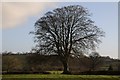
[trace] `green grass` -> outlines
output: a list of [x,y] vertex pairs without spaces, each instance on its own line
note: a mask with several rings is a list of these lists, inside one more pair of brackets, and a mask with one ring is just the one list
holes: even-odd
[[3,80],[120,80],[120,77],[118,76],[112,76],[98,75],[71,75],[57,74],[13,74],[15,75],[11,74],[6,74],[8,75],[2,75]]
[[120,77],[118,76],[113,76],[99,75],[68,75],[62,74],[61,75],[62,71],[47,71],[51,73],[52,74],[8,74],[2,75],[2,80],[120,80]]

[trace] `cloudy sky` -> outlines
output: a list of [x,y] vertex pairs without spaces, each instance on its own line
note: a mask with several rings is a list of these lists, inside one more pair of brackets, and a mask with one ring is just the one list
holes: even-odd
[[87,8],[92,14],[91,19],[96,22],[95,23],[98,27],[102,28],[106,33],[106,37],[102,39],[102,43],[97,50],[101,55],[109,56],[115,58],[119,57],[118,56],[118,7],[117,3],[113,2],[99,2],[101,3],[95,2],[75,2],[77,3],[69,2],[64,3],[62,2],[43,2],[36,2],[38,3],[32,2],[6,2],[2,3],[2,26],[0,26],[0,33],[2,30],[2,41],[0,41],[2,45],[2,48],[0,52],[3,51],[22,52],[30,51],[33,46],[34,48],[34,40],[33,35],[29,35],[29,32],[34,30],[34,23],[42,16],[48,11],[51,11],[58,7],[61,7],[69,5],[82,5],[82,6]]

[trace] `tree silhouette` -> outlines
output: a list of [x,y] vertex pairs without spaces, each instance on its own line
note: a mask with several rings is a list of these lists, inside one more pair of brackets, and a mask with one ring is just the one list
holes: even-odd
[[45,55],[50,54],[56,54],[58,55],[60,60],[62,63],[64,68],[63,73],[66,74],[70,72],[68,64],[69,58],[71,55],[75,55],[75,56],[79,55],[79,52],[83,52],[84,53],[88,51],[89,50],[95,49],[95,48],[101,41],[100,37],[102,37],[104,36],[104,32],[99,28],[95,25],[94,26],[94,21],[91,20],[89,16],[90,16],[89,11],[85,8],[79,5],[70,5],[72,6],[61,7],[63,8],[58,8],[52,11],[48,12],[35,23],[35,31],[32,32],[34,35],[35,33],[36,50],[37,52],[45,54]]
[[93,52],[89,55],[90,63],[90,71],[94,71],[96,67],[97,67],[103,63],[103,59],[101,57],[98,52]]
[[112,71],[113,69],[112,65],[109,65],[108,71]]
[[22,62],[17,58],[13,56],[8,56],[10,55],[6,56],[2,58],[2,62],[3,66],[2,65],[3,70],[6,70],[8,72],[13,71],[15,69],[22,69]]

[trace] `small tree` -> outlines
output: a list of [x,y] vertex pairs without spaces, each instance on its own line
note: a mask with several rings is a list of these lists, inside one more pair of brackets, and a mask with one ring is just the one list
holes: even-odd
[[108,71],[113,71],[113,69],[112,65],[109,65]]
[[63,73],[67,74],[68,72],[69,74],[69,68],[68,63],[70,55],[74,55],[76,56],[81,52],[85,53],[85,52],[95,48],[101,41],[100,37],[102,37],[104,36],[104,32],[99,28],[95,25],[94,26],[94,21],[91,20],[89,16],[90,16],[89,11],[85,8],[79,5],[70,5],[72,6],[61,7],[63,8],[58,8],[52,11],[48,12],[35,23],[35,31],[31,33],[35,34],[35,42],[37,42],[36,47],[37,52],[40,52],[46,54],[44,55],[51,54],[56,54],[58,55],[60,60],[62,63],[64,68]]
[[99,64],[100,66],[103,62],[103,61],[100,56],[98,52],[93,52],[89,55],[90,63],[90,71],[94,71],[96,67],[98,67]]
[[2,64],[3,70],[7,71],[8,72],[13,71],[15,69],[22,69],[22,64],[20,60],[19,60],[15,57],[11,55],[5,55],[7,56],[3,56],[2,59]]

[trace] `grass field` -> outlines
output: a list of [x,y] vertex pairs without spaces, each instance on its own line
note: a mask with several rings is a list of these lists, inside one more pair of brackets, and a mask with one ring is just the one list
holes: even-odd
[[51,73],[52,74],[8,74],[2,75],[2,80],[120,80],[120,77],[118,76],[113,76],[99,75],[68,75],[62,74],[61,75],[62,71],[47,71]]
[[57,74],[13,74],[15,75],[11,74],[5,74],[7,75],[2,75],[2,80],[120,80],[120,77],[118,76],[112,76],[98,75],[71,75]]

